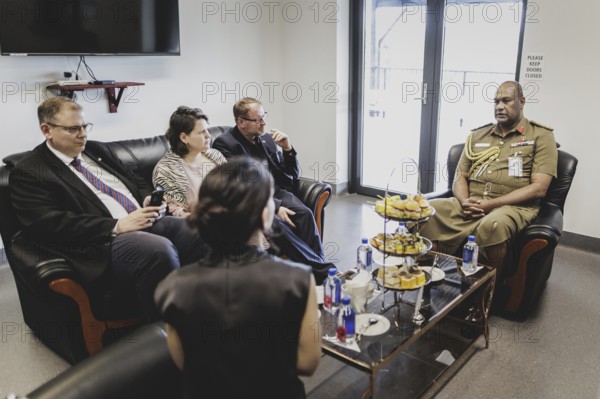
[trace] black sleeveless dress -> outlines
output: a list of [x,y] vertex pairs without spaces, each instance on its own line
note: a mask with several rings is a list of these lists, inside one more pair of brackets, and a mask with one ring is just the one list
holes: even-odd
[[208,260],[186,266],[172,273],[158,286],[155,296],[159,311],[163,319],[177,330],[182,342],[184,351],[184,397],[189,398],[305,398],[304,386],[298,377],[296,366],[300,327],[307,303],[311,271],[310,267],[275,257],[255,248],[246,248],[237,255]]

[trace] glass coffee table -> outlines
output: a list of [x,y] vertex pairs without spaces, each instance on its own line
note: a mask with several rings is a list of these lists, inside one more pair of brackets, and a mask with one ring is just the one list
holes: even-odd
[[[356,397],[356,392],[361,392],[361,397],[376,397],[413,398],[434,395],[478,348],[476,344],[483,335],[486,349],[489,345],[488,317],[496,278],[495,269],[484,266],[475,274],[465,277],[458,269],[459,259],[447,255],[430,252],[419,259],[419,266],[432,266],[437,255],[437,265],[446,275],[438,281],[433,281],[424,287],[420,312],[425,318],[420,324],[413,322],[418,290],[400,292],[385,290],[367,304],[365,312],[371,314],[357,317],[356,328],[357,332],[369,325],[353,349],[339,345],[335,339],[335,316],[321,310],[320,322],[323,352],[361,372],[368,374],[368,380],[357,375],[350,379],[336,381],[336,376],[331,377],[310,393],[310,397],[331,397],[333,389],[340,387],[336,395],[345,393],[345,397]],[[441,277],[441,273],[436,272],[437,277]]]

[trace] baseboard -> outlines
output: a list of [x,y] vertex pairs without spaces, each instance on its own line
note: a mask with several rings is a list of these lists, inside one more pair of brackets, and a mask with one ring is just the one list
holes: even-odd
[[561,237],[558,245],[566,246],[597,254],[600,254],[600,238],[592,237],[570,232],[565,231]]
[[332,191],[334,195],[340,195],[348,193],[348,182],[342,182],[344,183],[339,183],[335,184],[329,183],[332,187]]

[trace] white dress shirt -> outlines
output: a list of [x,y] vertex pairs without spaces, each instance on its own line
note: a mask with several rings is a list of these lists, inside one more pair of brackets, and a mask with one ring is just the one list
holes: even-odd
[[[80,180],[99,198],[109,211],[114,219],[120,219],[127,216],[128,212],[119,202],[109,195],[103,192],[90,183],[83,174],[78,171],[71,163],[74,159],[62,153],[46,143],[51,152],[67,165]],[[80,160],[81,164],[93,174],[100,179],[106,184],[126,196],[139,208],[141,207],[125,184],[112,174],[102,168],[90,158],[85,155],[81,154],[77,157]]]

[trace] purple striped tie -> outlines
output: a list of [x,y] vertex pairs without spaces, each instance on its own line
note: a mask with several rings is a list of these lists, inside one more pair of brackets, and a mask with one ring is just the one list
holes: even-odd
[[113,188],[106,184],[99,178],[93,174],[86,168],[81,164],[80,160],[76,158],[71,163],[91,184],[99,190],[115,199],[129,214],[138,208],[129,198]]

